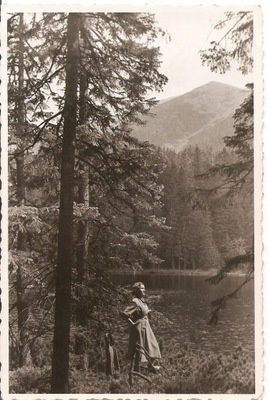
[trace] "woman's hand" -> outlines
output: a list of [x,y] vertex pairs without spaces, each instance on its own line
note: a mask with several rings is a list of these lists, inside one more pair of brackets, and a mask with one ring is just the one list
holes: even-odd
[[132,322],[131,318],[128,318],[129,327],[130,326],[131,326],[135,325],[133,321]]

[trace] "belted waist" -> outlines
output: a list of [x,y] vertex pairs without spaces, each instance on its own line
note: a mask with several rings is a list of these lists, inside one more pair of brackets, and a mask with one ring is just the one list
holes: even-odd
[[137,325],[140,323],[145,322],[143,321],[148,321],[148,316],[146,315],[136,321],[134,324]]

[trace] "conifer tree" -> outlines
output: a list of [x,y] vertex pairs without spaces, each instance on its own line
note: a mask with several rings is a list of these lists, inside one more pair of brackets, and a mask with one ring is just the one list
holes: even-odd
[[68,393],[69,389],[68,381],[69,365],[69,353],[71,308],[71,293],[72,271],[74,261],[73,254],[73,214],[74,168],[75,159],[74,144],[76,133],[77,115],[77,92],[78,76],[79,54],[79,14],[74,13],[70,13],[68,17],[67,34],[66,79],[64,114],[64,122],[62,148],[61,173],[61,182],[59,224],[58,251],[56,275],[55,312],[55,321],[53,345],[52,372],[52,380],[51,389],[52,393]]
[[[155,48],[146,49],[144,45],[138,45],[131,37],[137,38],[151,32],[153,37],[157,37],[153,27],[153,20],[150,16],[144,15],[139,16],[131,14],[122,15],[110,14],[90,14],[88,15],[76,15],[76,34],[73,38],[74,42],[70,49],[77,45],[77,54],[72,56],[70,61],[67,54],[67,65],[73,59],[72,74],[66,74],[66,87],[64,117],[66,132],[69,136],[68,144],[69,151],[65,152],[65,129],[63,135],[60,217],[57,272],[56,283],[56,306],[54,340],[52,379],[52,392],[68,392],[68,369],[70,321],[71,278],[73,260],[72,246],[73,188],[71,183],[74,177],[74,144],[76,123],[77,101],[75,94],[77,90],[77,77],[79,66],[87,78],[88,84],[87,106],[89,111],[89,117],[88,121],[90,142],[85,140],[82,142],[91,149],[94,130],[99,129],[104,134],[107,129],[114,128],[118,125],[123,127],[127,122],[138,121],[138,113],[146,113],[155,101],[146,99],[146,91],[154,86],[157,90],[164,84],[165,78],[157,72],[157,53]],[[83,47],[79,47],[79,22],[83,37]],[[68,89],[69,83],[72,88],[73,97],[69,98]],[[66,115],[74,118],[67,125]],[[70,14],[68,18],[69,24],[75,16]],[[67,103],[71,107],[67,115]],[[67,36],[67,46],[71,39]],[[68,169],[64,172],[65,162]],[[63,308],[63,296],[66,300]],[[140,71],[144,66],[143,75]],[[150,82],[149,87],[145,82]],[[79,54],[82,56],[79,61]],[[118,34],[122,34],[123,38]]]
[[[23,274],[23,266],[19,265],[17,269],[17,280],[16,284],[18,317],[19,347],[19,366],[21,367],[25,365],[29,362],[29,350],[27,344],[27,322],[29,317],[29,313],[26,294],[23,287],[24,283]],[[17,123],[16,130],[21,131],[17,136],[21,136],[21,143],[24,143],[24,134],[23,130],[25,126],[25,107],[23,94],[24,90],[24,69],[23,65],[24,63],[23,52],[24,54],[22,34],[23,36],[23,14],[19,14],[19,29],[20,33],[19,44],[18,67],[18,90],[19,96],[17,102]],[[18,145],[16,159],[17,181],[17,192],[18,206],[23,206],[25,203],[25,186],[24,155],[22,150],[23,144],[22,145]],[[19,252],[25,252],[26,248],[26,237],[25,232],[19,231],[17,241],[17,248]]]
[[237,64],[237,69],[244,75],[252,72],[253,68],[253,11],[230,12],[225,12],[225,16],[215,25],[214,29],[222,32],[220,39],[210,43],[209,49],[200,51],[200,54],[203,65],[207,65],[212,71],[223,73],[229,71],[232,67],[232,63],[234,60]]
[[[78,157],[78,162],[83,164],[83,173],[86,169],[85,164],[90,170],[89,182],[94,182],[95,200],[101,191],[106,197],[102,212],[119,209],[114,213],[116,218],[127,210],[129,215],[125,220],[121,217],[120,226],[114,225],[119,241],[111,242],[111,249],[122,249],[131,244],[135,250],[130,258],[124,258],[124,251],[117,252],[116,257],[109,257],[110,263],[118,265],[125,260],[127,265],[133,265],[135,259],[139,268],[147,258],[149,262],[156,262],[151,250],[157,246],[149,233],[138,231],[138,226],[145,228],[145,222],[152,229],[160,223],[150,213],[151,207],[159,202],[160,190],[156,182],[159,167],[153,166],[149,168],[145,156],[152,157],[153,149],[147,144],[141,144],[129,136],[126,127],[129,122],[140,122],[140,115],[149,112],[151,106],[156,103],[155,99],[148,99],[148,92],[152,89],[161,90],[167,79],[158,72],[159,64],[159,49],[153,46],[155,38],[163,32],[155,25],[154,16],[147,14],[121,13],[85,13],[77,16],[80,32],[77,63],[73,71],[72,79],[79,75],[81,86],[81,100],[85,107],[85,117],[80,117],[80,128],[67,122],[68,115],[79,114],[79,105],[74,96],[73,109],[67,114],[70,99],[67,90],[67,80],[66,63],[68,48],[67,22],[73,16],[63,13],[45,13],[39,16],[27,15],[28,26],[24,38],[24,55],[26,119],[29,127],[27,139],[21,149],[24,154],[34,149],[32,160],[47,153],[57,158],[62,145],[62,178],[58,259],[56,283],[56,314],[54,342],[52,392],[68,391],[68,349],[70,325],[70,302],[71,274],[74,263],[73,253],[74,237],[69,225],[73,217],[82,220],[81,211],[84,207],[71,206],[74,190],[78,188],[72,184],[74,176],[73,156]],[[16,109],[12,107],[14,103],[14,78],[16,70],[14,62],[14,48],[10,47],[10,108],[12,117],[16,118]],[[58,182],[56,188],[46,194],[47,206],[53,202],[54,216],[58,216],[57,200]],[[104,220],[111,238],[115,237],[108,213],[104,219],[96,220],[91,232],[99,225],[104,227]],[[28,202],[33,201],[40,206],[46,203],[38,193],[35,199],[29,197]],[[10,37],[12,41],[13,30],[17,15],[10,17]],[[45,193],[48,181],[43,189],[31,187],[29,194],[39,190]],[[35,172],[28,180],[28,184],[32,185],[37,177]],[[108,197],[110,193],[117,200],[113,203]],[[52,240],[49,255],[55,251]],[[53,104],[54,112],[47,108],[47,104]],[[65,145],[69,145],[70,154],[65,153]],[[46,206],[43,211],[37,210],[45,215],[48,211]],[[101,258],[100,265],[104,265],[105,259]],[[73,125],[72,132],[69,130],[68,139],[66,133]],[[78,91],[78,80],[74,85]],[[99,199],[98,208],[102,205]],[[36,236],[35,245],[39,242]],[[37,247],[41,251],[40,242]],[[67,187],[71,190],[65,193]],[[83,78],[86,85],[82,85]]]
[[[232,196],[239,191],[245,189],[252,197],[253,191],[254,148],[253,142],[254,138],[254,91],[253,84],[246,85],[250,90],[249,95],[237,110],[234,115],[234,135],[229,137],[224,138],[225,145],[234,151],[236,158],[236,162],[228,164],[220,164],[215,166],[202,175],[203,179],[214,174],[224,177],[219,185],[211,188],[211,193],[215,193],[219,190],[224,189],[225,196]],[[241,11],[236,13],[232,12],[225,13],[225,18],[218,23],[214,28],[224,31],[224,34],[218,42],[212,42],[209,49],[201,52],[202,63],[207,65],[213,71],[217,71],[224,73],[231,68],[231,61],[235,60],[238,66],[238,70],[244,75],[252,72],[253,66],[253,13],[250,11]],[[213,283],[218,283],[232,269],[243,263],[248,266],[246,277],[244,282],[246,283],[253,277],[254,267],[254,244],[246,251],[240,255],[227,259],[225,265],[216,276],[210,280]],[[237,291],[225,296],[214,303],[214,307],[212,313],[211,322],[215,323],[218,319],[218,313],[226,304],[227,299],[231,298],[238,292]],[[230,46],[226,47],[227,42]]]

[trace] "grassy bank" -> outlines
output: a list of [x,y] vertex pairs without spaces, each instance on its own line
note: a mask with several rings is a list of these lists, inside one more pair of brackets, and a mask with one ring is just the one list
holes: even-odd
[[[160,340],[162,356],[160,373],[155,374],[142,369],[141,372],[149,379],[151,383],[139,377],[134,378],[133,386],[129,386],[129,362],[126,357],[128,342],[128,334],[124,323],[119,322],[117,329],[114,333],[114,337],[119,356],[121,371],[117,379],[106,376],[105,369],[106,364],[104,347],[102,344],[100,353],[95,349],[91,348],[90,370],[86,372],[78,368],[76,357],[72,353],[70,359],[70,393],[102,394],[113,393],[126,394],[130,393],[197,394],[224,393],[245,394],[255,392],[255,375],[253,354],[238,346],[229,353],[208,351],[190,348],[180,342],[180,337],[164,341]],[[49,393],[50,387],[50,367],[46,365],[41,367],[26,367],[10,372],[10,393]],[[163,337],[165,329],[169,328],[169,321],[163,317],[152,321],[153,330],[158,333],[158,338]]]
[[[183,344],[180,334],[170,339],[167,332],[173,329],[173,324],[161,313],[154,311],[151,320],[151,325],[160,343],[162,356],[160,373],[156,374],[142,370],[150,382],[138,377],[134,378],[133,386],[129,386],[129,362],[126,357],[128,342],[128,333],[125,322],[115,315],[116,324],[113,333],[120,361],[121,372],[117,379],[106,376],[105,370],[106,364],[104,341],[104,334],[100,335],[100,347],[94,347],[94,340],[90,338],[91,347],[89,350],[90,358],[88,373],[78,368],[79,363],[71,347],[70,364],[70,393],[79,394],[105,394],[109,393],[126,394],[130,393],[205,394],[215,393],[224,394],[228,393],[239,394],[255,393],[255,375],[253,354],[239,346],[228,352],[219,352],[200,350],[198,345],[195,349]],[[39,347],[40,362],[38,366],[21,368],[10,372],[10,393],[50,393],[50,359],[49,347]],[[154,303],[158,297],[155,292],[151,291],[151,302],[154,310]]]
[[[86,373],[80,370],[72,369],[70,375],[71,393],[85,393],[98,394],[117,393],[121,394],[128,393],[159,393],[190,394],[215,393],[224,394],[228,393],[241,394],[254,393],[255,389],[254,384],[255,381],[253,363],[249,354],[239,347],[232,354],[221,354],[207,353],[200,351],[195,352],[187,348],[182,349],[176,348],[171,342],[170,347],[161,363],[162,368],[160,373],[156,374],[141,370],[149,380],[150,378],[151,383],[139,377],[135,377],[132,388],[129,384],[129,366],[127,362],[123,363],[121,373],[117,379],[111,377],[107,377],[104,371],[93,368],[90,372]],[[44,393],[49,392],[49,380],[50,372],[48,368],[30,368],[25,367],[11,373],[12,382],[11,389],[11,393]]]

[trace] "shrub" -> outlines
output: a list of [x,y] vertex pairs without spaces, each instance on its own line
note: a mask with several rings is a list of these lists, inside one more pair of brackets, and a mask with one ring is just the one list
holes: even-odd
[[50,367],[38,367],[26,366],[10,372],[10,393],[49,393],[50,387]]
[[172,394],[179,394],[190,393],[194,394],[199,393],[198,388],[197,382],[196,381],[193,377],[185,379],[180,377],[178,377],[171,380],[166,380],[163,385],[162,390],[163,388],[163,393]]
[[100,372],[95,372],[91,369],[88,373],[80,370],[72,370],[70,373],[70,377],[69,381],[70,387],[70,393],[94,393],[96,394],[109,393],[109,386],[110,378],[105,375],[107,374]]
[[255,393],[255,382],[254,363],[249,353],[238,346],[232,354],[216,354],[212,352],[194,351],[186,348],[183,352],[175,351],[173,355],[169,357],[169,366],[166,366],[167,372],[167,377],[164,382],[161,389],[163,393],[184,393],[188,394],[193,393],[219,393],[223,394],[228,393],[240,394]]
[[130,391],[130,387],[128,382],[126,378],[128,377],[126,376],[124,377],[119,378],[121,379],[114,379],[110,382],[109,389],[109,393],[118,394],[128,393]]

